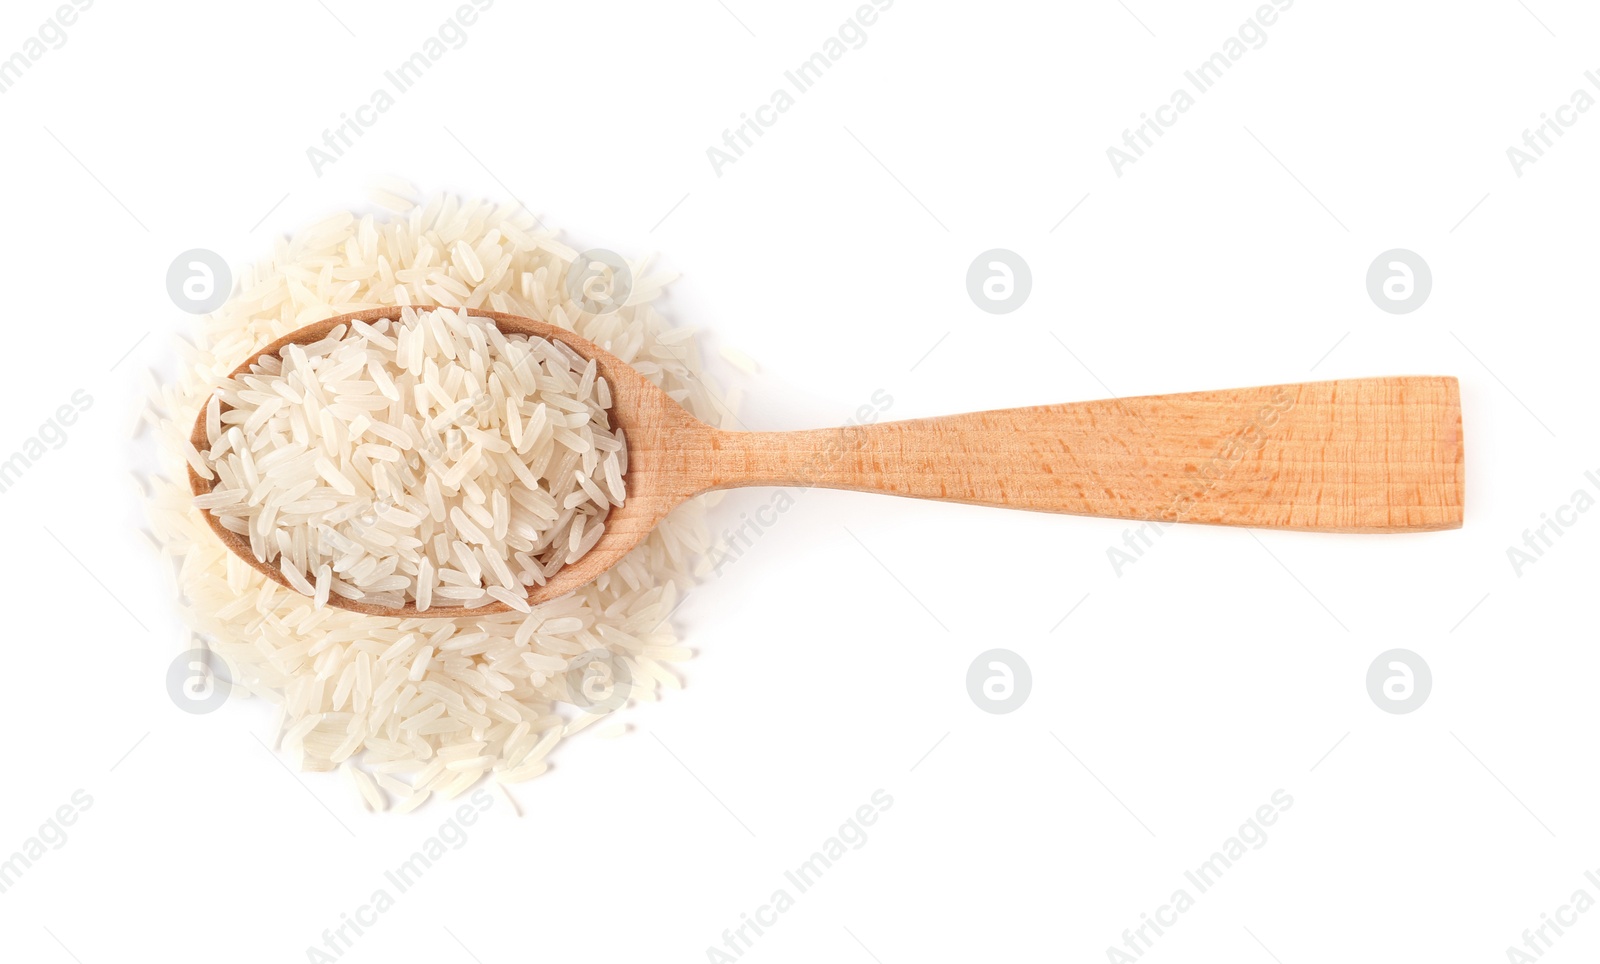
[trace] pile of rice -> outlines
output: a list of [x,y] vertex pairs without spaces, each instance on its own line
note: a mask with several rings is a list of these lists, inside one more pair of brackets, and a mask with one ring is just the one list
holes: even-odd
[[150,534],[174,565],[180,608],[196,639],[224,659],[235,691],[274,700],[279,709],[274,730],[280,746],[307,770],[345,769],[371,808],[413,809],[435,794],[453,798],[486,776],[507,784],[539,776],[555,743],[635,699],[649,700],[681,685],[667,664],[687,658],[668,621],[681,588],[705,569],[704,504],[683,505],[616,567],[572,594],[521,612],[455,618],[368,616],[333,607],[267,579],[225,548],[194,504],[186,478],[193,421],[231,372],[261,347],[296,329],[339,314],[392,305],[480,307],[523,315],[575,331],[629,363],[703,420],[720,425],[725,411],[701,372],[691,330],[670,328],[651,304],[668,278],[648,276],[646,263],[628,264],[629,290],[621,307],[595,314],[586,278],[611,270],[559,241],[522,207],[439,197],[419,205],[391,186],[379,198],[394,216],[339,214],[277,243],[271,259],[244,271],[233,300],[202,320],[194,342],[179,339],[180,372],[175,384],[157,385],[144,416],[158,435],[159,472],[148,480]]
[[323,607],[330,593],[380,607],[483,606],[498,601],[528,613],[527,590],[587,553],[600,539],[609,509],[624,502],[625,439],[609,422],[610,389],[594,363],[559,341],[502,332],[490,321],[459,308],[407,309],[397,319],[338,326],[313,345],[289,345],[226,382],[206,405],[206,451],[188,453],[191,467],[215,486],[193,502],[248,539],[256,560],[275,563],[291,585]]

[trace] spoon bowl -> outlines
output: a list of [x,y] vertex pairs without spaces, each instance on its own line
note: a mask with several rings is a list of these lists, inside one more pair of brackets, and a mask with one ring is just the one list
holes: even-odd
[[[558,340],[595,365],[612,390],[611,420],[626,436],[625,502],[609,511],[602,537],[585,555],[527,591],[530,605],[558,598],[600,577],[646,538],[675,506],[706,491],[749,485],[812,486],[878,492],[917,498],[1171,524],[1181,522],[1337,532],[1376,533],[1451,529],[1463,523],[1464,478],[1459,389],[1453,377],[1417,376],[1340,380],[1041,406],[798,432],[732,432],[701,422],[625,361],[569,330],[513,314],[468,308],[468,314],[491,320],[502,332]],[[257,351],[229,375],[234,379],[289,344],[311,345],[351,321],[398,320],[399,306],[344,314],[294,331]],[[377,616],[451,618],[508,612],[503,602],[476,607],[391,608],[331,595],[328,605]],[[292,588],[275,564],[256,559],[246,538],[226,528],[212,511],[202,510],[211,528],[229,549],[268,579]],[[209,449],[203,405],[190,438],[197,452]],[[189,485],[196,496],[211,492],[214,484],[189,468]]]
[[[625,502],[610,509],[601,538],[583,557],[557,571],[544,585],[527,587],[530,605],[557,598],[594,580],[644,540],[671,508],[696,493],[683,491],[673,448],[703,446],[705,435],[716,430],[696,419],[640,373],[604,349],[566,329],[521,316],[479,309],[466,309],[469,315],[490,319],[504,334],[518,334],[562,342],[583,357],[596,361],[597,374],[612,386],[611,421],[625,430],[628,446]],[[399,320],[403,308],[389,307],[344,314],[296,330],[259,350],[228,375],[230,380],[247,373],[263,356],[276,355],[287,345],[307,345],[320,341],[336,328],[354,321]],[[399,608],[378,606],[331,593],[327,604],[357,612],[401,618],[477,616],[511,611],[508,605],[498,602],[474,608],[437,606],[419,614],[412,601]],[[274,562],[257,560],[247,538],[223,526],[218,516],[206,510],[207,523],[229,549],[262,575],[288,588],[293,588]],[[209,447],[203,407],[191,435],[191,443],[202,453]],[[211,492],[215,484],[188,469],[191,490],[196,496]],[[646,446],[633,441],[635,432],[654,441]]]

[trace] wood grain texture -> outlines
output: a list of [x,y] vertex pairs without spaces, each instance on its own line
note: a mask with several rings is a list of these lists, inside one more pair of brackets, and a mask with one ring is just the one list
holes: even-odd
[[[1462,525],[1463,451],[1457,381],[1448,377],[1402,377],[1344,380],[1053,405],[800,432],[729,432],[701,423],[626,363],[572,332],[519,316],[473,309],[508,332],[560,340],[595,363],[612,388],[612,418],[626,433],[629,458],[625,504],[610,511],[604,535],[589,553],[528,593],[532,603],[553,599],[594,580],[640,543],[676,505],[704,491],[754,485],[818,486],[991,506],[1129,519],[1363,533],[1438,530]],[[287,344],[313,343],[350,319],[399,318],[400,308],[383,308],[344,315],[298,330],[255,353],[234,375]],[[502,603],[471,609],[394,610],[332,596],[328,604],[375,615],[457,617],[508,611]],[[263,575],[288,586],[277,566],[255,559],[247,542],[206,512],[211,527],[228,547]],[[197,416],[191,441],[203,452],[207,447],[203,409]],[[190,486],[197,495],[213,487],[190,469]]]
[[1346,532],[1392,532],[1456,528],[1463,522],[1463,455],[1457,381],[1453,378],[1405,377],[1334,381],[1033,407],[800,433],[721,433],[701,484],[708,489],[745,485],[802,484],[975,504],[1118,518]]

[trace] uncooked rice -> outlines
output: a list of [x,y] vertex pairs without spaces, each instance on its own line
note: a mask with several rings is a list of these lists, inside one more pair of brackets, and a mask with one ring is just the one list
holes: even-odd
[[[294,588],[325,606],[329,593],[387,608],[477,607],[499,601],[527,613],[526,592],[587,553],[602,537],[608,512],[625,501],[626,441],[608,418],[609,390],[595,363],[558,341],[501,332],[492,321],[455,308],[406,309],[397,318],[339,325],[315,344],[286,346],[223,384],[206,404],[207,451],[197,453],[216,480],[213,490],[192,500],[232,531],[247,537],[256,560],[275,564]],[[465,268],[481,278],[482,267],[473,259]],[[470,246],[458,240],[464,260]]]
[[[540,776],[556,743],[634,700],[652,700],[681,684],[669,665],[686,657],[668,621],[681,589],[708,570],[703,502],[679,508],[617,566],[573,593],[521,612],[439,618],[371,616],[317,604],[316,594],[333,589],[332,580],[306,579],[312,594],[270,581],[224,547],[193,503],[185,472],[200,456],[188,442],[195,418],[229,374],[253,353],[291,331],[335,315],[394,305],[486,308],[535,318],[576,332],[632,365],[701,419],[721,425],[725,409],[709,387],[690,336],[669,326],[651,304],[669,279],[649,273],[647,262],[629,263],[633,283],[621,308],[594,315],[570,299],[565,278],[578,254],[521,207],[440,197],[416,205],[410,188],[385,183],[382,214],[339,214],[276,243],[271,259],[243,271],[234,297],[217,312],[202,319],[195,340],[178,339],[179,374],[171,385],[152,381],[152,398],[141,421],[157,429],[159,470],[150,480],[149,533],[173,566],[180,609],[197,642],[225,660],[234,692],[264,697],[279,706],[272,734],[304,770],[328,771],[349,765],[351,782],[365,806],[405,813],[433,797],[453,798],[486,777],[510,784]],[[608,698],[596,701],[585,677],[598,672],[615,684]]]

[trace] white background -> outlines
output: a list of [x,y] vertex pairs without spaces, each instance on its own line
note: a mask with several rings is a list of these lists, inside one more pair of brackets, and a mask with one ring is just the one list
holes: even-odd
[[[0,456],[16,450],[79,387],[95,398],[89,413],[0,500],[8,547],[8,660],[0,685],[9,773],[0,803],[0,856],[10,853],[80,788],[94,799],[68,836],[0,897],[7,958],[31,961],[300,961],[450,814],[440,805],[406,816],[366,814],[340,776],[293,774],[261,745],[269,713],[257,702],[192,717],[172,705],[162,678],[185,641],[165,575],[142,542],[129,468],[148,456],[127,435],[145,369],[172,371],[171,337],[193,325],[166,297],[165,269],[180,250],[210,247],[241,269],[287,231],[364,201],[376,175],[525,204],[579,245],[649,253],[680,275],[665,310],[762,363],[759,377],[718,370],[747,393],[743,422],[758,430],[838,425],[879,388],[894,396],[890,417],[1339,377],[1437,373],[1461,378],[1469,476],[1465,527],[1434,535],[1352,536],[1178,527],[1119,577],[1106,558],[1127,524],[819,491],[804,493],[733,567],[692,593],[676,618],[696,656],[682,694],[628,712],[632,733],[564,744],[549,776],[519,788],[520,820],[501,802],[342,959],[700,961],[878,788],[895,802],[854,849],[743,955],[747,961],[1100,960],[1280,787],[1295,800],[1268,835],[1144,954],[1145,961],[1500,961],[1597,870],[1594,581],[1600,513],[1588,513],[1519,577],[1505,553],[1600,471],[1593,421],[1598,109],[1517,177],[1505,151],[1600,69],[1600,11],[1574,0],[1298,3],[1142,159],[1116,176],[1105,152],[1251,16],[1253,2],[898,3],[736,163],[715,174],[705,152],[851,16],[854,3],[500,3],[320,178],[305,154],[452,14],[452,2],[99,3],[0,98],[8,355]],[[981,713],[965,691],[968,664],[995,646],[1021,653],[1034,675],[1030,700],[1011,715]],[[1034,290],[1014,314],[984,314],[965,294],[968,263],[995,246],[1028,259]],[[1410,315],[1380,312],[1364,289],[1369,262],[1400,246],[1432,265],[1433,295]],[[1376,654],[1413,649],[1433,667],[1433,695],[1409,716],[1380,712],[1364,682]],[[0,10],[0,58],[22,47],[55,4],[16,0]],[[1600,952],[1600,912],[1590,911],[1544,957],[1582,961]],[[716,509],[720,529],[774,497],[750,489]]]

